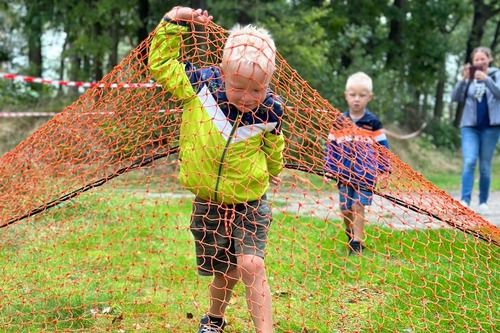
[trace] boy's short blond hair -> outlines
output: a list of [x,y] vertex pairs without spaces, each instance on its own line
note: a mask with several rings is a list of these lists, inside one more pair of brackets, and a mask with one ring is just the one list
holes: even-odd
[[358,72],[353,74],[348,78],[348,79],[346,83],[346,90],[348,90],[353,86],[361,86],[365,88],[371,93],[373,89],[373,85],[372,80],[366,73],[362,72]]
[[257,64],[270,78],[273,74],[275,69],[275,63],[276,49],[275,44],[270,34],[266,29],[257,27],[253,25],[245,25],[247,26],[236,25],[231,31],[224,47],[221,66],[223,70],[236,71],[238,64],[242,62],[252,64]]

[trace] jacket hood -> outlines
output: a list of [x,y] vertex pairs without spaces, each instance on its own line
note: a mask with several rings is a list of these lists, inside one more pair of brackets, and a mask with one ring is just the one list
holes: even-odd
[[498,72],[499,70],[498,68],[494,67],[489,67],[488,71],[488,75],[494,74]]

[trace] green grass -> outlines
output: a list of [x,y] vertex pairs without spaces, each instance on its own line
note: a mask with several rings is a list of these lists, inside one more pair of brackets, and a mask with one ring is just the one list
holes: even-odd
[[[67,331],[98,332],[110,331],[195,332],[198,320],[208,306],[206,286],[210,280],[197,276],[195,269],[194,246],[188,229],[191,206],[189,199],[158,199],[129,195],[125,192],[101,192],[84,194],[71,203],[1,231],[0,264],[3,283],[0,287],[0,327],[6,332],[63,332]],[[499,311],[498,265],[491,261],[500,256],[500,249],[449,229],[398,231],[375,225],[367,226],[369,252],[361,258],[346,256],[345,236],[338,221],[276,213],[270,234],[267,260],[269,279],[273,292],[276,332],[435,332],[465,332],[464,327],[483,327],[485,333],[499,329],[499,322],[491,317]],[[228,312],[229,332],[250,332],[243,287],[238,285]]]
[[[293,262],[314,262],[315,269],[298,265],[287,276],[291,281],[290,289],[298,302],[293,309],[304,313],[305,325],[310,332],[313,327],[319,332],[326,332],[333,327],[351,332],[364,331],[382,332],[391,331],[401,332],[410,328],[414,331],[424,331],[426,326],[435,325],[439,316],[444,317],[439,320],[440,331],[460,331],[459,327],[466,327],[471,319],[488,327],[491,323],[491,305],[499,307],[494,301],[499,295],[498,289],[492,290],[490,282],[499,278],[499,272],[489,266],[487,258],[494,258],[500,253],[499,249],[472,242],[460,233],[441,230],[396,232],[382,227],[368,227],[368,247],[374,251],[360,258],[345,258],[345,247],[333,243],[332,239],[344,239],[342,232],[329,234],[330,225],[323,220],[302,218],[295,223],[303,224],[302,228],[290,229],[288,225],[293,224],[294,218],[286,217],[282,228],[274,232],[284,238],[317,240],[317,247],[301,247],[299,242],[285,246],[281,242],[277,253],[271,252],[269,262],[273,265],[273,258],[283,258],[293,252]],[[314,290],[327,299],[308,300],[307,294]],[[328,304],[328,309],[323,306],[308,307],[311,303]],[[292,332],[299,332],[300,326],[289,325]],[[278,306],[278,314],[285,310]],[[303,228],[308,231],[299,232]]]
[[[445,170],[438,168],[425,168],[422,173],[426,178],[438,187],[442,189],[449,190],[459,190],[461,182],[461,172],[458,168],[456,172],[449,172],[449,170]],[[500,156],[497,155],[493,160],[492,167],[491,191],[500,191]],[[455,159],[450,159],[449,163],[452,163],[456,165],[461,166],[461,160]],[[477,178],[475,184],[476,190],[478,187],[478,183]],[[477,166],[476,175],[476,179],[478,176],[478,168]]]
[[[460,190],[461,180],[462,157],[460,151],[450,151],[445,149],[437,150],[433,147],[428,147],[418,139],[413,140],[391,140],[391,152],[439,188],[448,191],[455,191]],[[497,149],[492,162],[492,176],[491,191],[500,191],[500,149]],[[478,177],[479,170],[479,166],[476,166],[476,177]],[[477,189],[478,183],[476,180],[475,186]]]

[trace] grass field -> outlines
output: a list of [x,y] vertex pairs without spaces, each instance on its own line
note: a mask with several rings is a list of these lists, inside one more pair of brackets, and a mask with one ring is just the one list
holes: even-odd
[[[430,181],[440,188],[449,191],[456,190],[460,190],[461,176],[460,169],[457,167],[455,172],[446,172],[447,169],[431,168],[423,168],[423,175]],[[498,153],[494,158],[492,166],[491,191],[500,191],[500,157]],[[461,161],[456,159],[449,162],[453,163],[461,167]],[[477,179],[476,179],[475,186],[476,190],[478,187],[478,183]],[[476,169],[476,178],[478,177],[478,172]]]
[[[116,191],[101,191],[82,195],[76,201],[1,231],[0,265],[4,283],[0,288],[0,327],[6,332],[127,332],[131,331],[166,332],[192,332],[196,330],[198,320],[207,308],[206,279],[196,276],[193,243],[189,231],[190,199],[163,200]],[[492,332],[500,329],[497,315],[499,310],[498,265],[491,265],[491,258],[500,258],[500,249],[475,240],[449,229],[418,231],[397,231],[374,225],[368,227],[369,251],[362,257],[348,257],[339,221],[327,221],[315,218],[277,213],[270,234],[267,262],[270,282],[273,292],[276,332],[466,332],[463,327],[474,327],[475,331]],[[228,312],[228,332],[250,332],[243,287],[239,284]]]
[[[425,142],[424,138],[418,138],[413,140],[400,140],[390,139],[390,150],[399,158],[441,189],[448,191],[455,191],[460,189],[462,161],[460,151],[439,150],[434,147],[429,147],[421,142]],[[500,191],[500,144],[493,159],[492,168],[492,178],[491,191]],[[476,176],[478,176],[478,166],[476,166]],[[475,187],[478,186],[476,181]]]
[[[0,230],[0,332],[175,332],[180,333],[195,332],[200,318],[208,307],[207,290],[208,278],[199,277],[195,270],[194,244],[188,228],[191,205],[189,198],[175,197],[167,199],[132,191],[119,177],[112,182],[122,185],[120,189],[107,186],[93,190],[48,211]],[[290,212],[277,203],[271,230],[266,261],[273,298],[276,333],[350,333],[485,332],[500,332],[500,274],[498,262],[500,249],[452,229],[393,230],[381,224],[367,225],[367,250],[362,257],[348,257],[342,223],[334,218],[328,220]],[[391,141],[391,151],[442,190],[459,191],[461,162],[459,152],[441,152],[426,144],[418,144],[415,139],[403,142]],[[246,305],[244,287],[239,284],[227,313],[229,325],[225,333],[253,332]],[[11,119],[2,124],[1,154],[13,148],[34,131],[45,119],[29,124],[23,119]],[[494,159],[491,191],[500,191],[500,153]],[[147,188],[153,192],[163,191],[159,183]],[[321,179],[314,177],[315,185],[321,185]]]
[[[85,193],[73,201],[0,231],[0,332],[195,332],[200,317],[207,308],[207,279],[199,277],[195,270],[194,244],[188,228],[191,205],[189,198],[166,199],[134,193],[118,178],[112,182],[123,185],[119,190],[107,187]],[[397,332],[500,332],[500,305],[498,260],[500,249],[450,229],[436,229],[397,231],[381,225],[367,225],[369,251],[362,257],[348,257],[341,222],[288,213],[276,203],[279,208],[274,216],[266,259],[274,304],[274,318],[278,333]],[[447,191],[459,191],[461,162],[458,155],[451,156],[437,152],[402,148],[395,145],[395,153],[438,187]],[[244,288],[238,284],[228,312],[228,333],[252,332],[246,308]],[[492,191],[500,191],[500,155],[496,155],[493,166]],[[149,188],[154,191],[162,191],[153,185]]]

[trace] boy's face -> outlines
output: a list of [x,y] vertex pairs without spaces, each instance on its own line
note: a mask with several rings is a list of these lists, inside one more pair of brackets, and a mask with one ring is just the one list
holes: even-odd
[[351,113],[355,113],[360,114],[364,113],[367,105],[373,97],[373,93],[368,90],[362,85],[352,85],[349,89],[345,91],[344,95]]
[[236,70],[225,72],[223,70],[223,76],[226,88],[226,94],[230,103],[234,105],[240,112],[250,112],[259,106],[264,100],[266,96],[270,78],[257,64],[240,63]]

